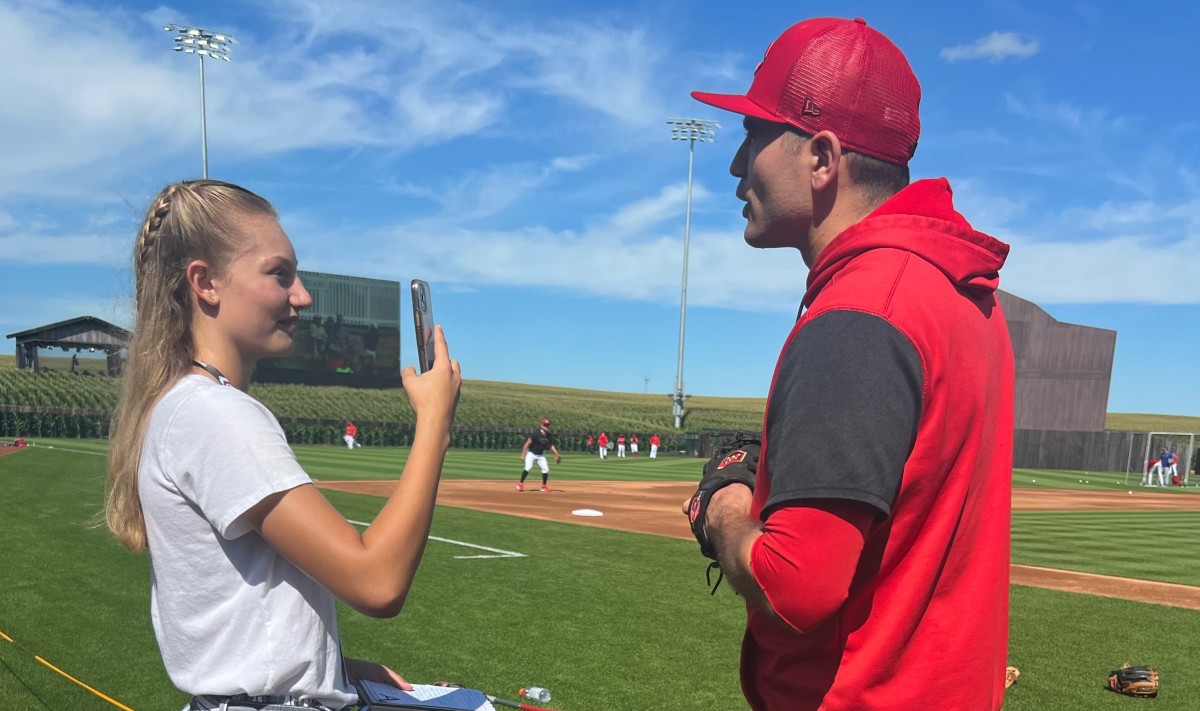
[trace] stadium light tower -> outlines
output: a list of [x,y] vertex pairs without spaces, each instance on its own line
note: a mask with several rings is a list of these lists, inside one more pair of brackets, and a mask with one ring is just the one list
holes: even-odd
[[721,127],[717,121],[688,118],[673,118],[666,121],[671,127],[671,140],[687,140],[689,144],[689,154],[683,259],[679,343],[676,384],[673,400],[673,411],[676,429],[682,429],[684,414],[683,372],[688,272],[688,255],[690,236],[690,222],[694,158],[694,146],[696,141],[711,143],[715,141],[715,129]]
[[204,58],[208,57],[225,61],[230,61],[228,44],[236,44],[236,39],[229,34],[215,33],[202,29],[169,24],[163,30],[176,33],[173,51],[198,55],[200,62],[200,100],[202,164],[202,177],[208,179],[205,96]]

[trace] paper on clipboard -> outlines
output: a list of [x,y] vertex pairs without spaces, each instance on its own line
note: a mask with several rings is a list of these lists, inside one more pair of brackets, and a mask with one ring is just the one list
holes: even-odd
[[372,709],[404,709],[418,711],[495,711],[494,707],[481,691],[468,688],[418,684],[414,684],[411,691],[402,690],[393,685],[366,680],[361,680],[358,685],[362,697],[359,702],[369,705]]

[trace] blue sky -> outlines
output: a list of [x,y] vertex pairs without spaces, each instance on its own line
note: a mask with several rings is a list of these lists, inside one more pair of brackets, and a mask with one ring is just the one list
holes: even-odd
[[[767,45],[787,26],[810,15],[863,16],[904,49],[923,86],[923,136],[912,166],[914,177],[947,176],[961,211],[978,227],[1013,245],[1001,287],[1036,302],[1060,320],[1114,329],[1118,335],[1109,411],[1200,415],[1197,373],[1200,246],[1200,101],[1189,77],[1200,62],[1200,9],[1177,3],[1166,16],[1126,2],[805,3],[588,2],[331,2],[303,0],[158,4],[153,3],[0,2],[0,334],[89,313],[129,326],[131,242],[147,203],[165,183],[201,175],[198,59],[172,52],[167,22],[234,34],[232,63],[206,63],[209,175],[243,184],[275,202],[305,269],[399,280],[426,278],[465,377],[634,392],[670,393],[675,382],[688,146],[671,140],[665,119],[682,116],[721,121],[716,143],[696,145],[684,383],[689,394],[764,397],[779,348],[794,318],[807,271],[796,251],[754,251],[741,240],[743,222],[727,165],[742,136],[739,118],[693,102],[689,90],[744,91]],[[406,337],[403,360],[413,361],[412,337]]]

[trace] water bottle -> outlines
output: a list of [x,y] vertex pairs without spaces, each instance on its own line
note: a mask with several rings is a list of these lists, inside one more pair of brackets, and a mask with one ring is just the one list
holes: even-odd
[[519,692],[520,695],[532,701],[542,703],[551,701],[551,693],[547,688],[535,687],[522,688]]

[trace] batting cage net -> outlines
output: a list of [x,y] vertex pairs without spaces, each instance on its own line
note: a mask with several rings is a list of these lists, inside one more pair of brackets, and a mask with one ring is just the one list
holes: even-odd
[[1189,486],[1191,471],[1195,463],[1195,434],[1175,432],[1149,432],[1144,437],[1144,443],[1139,452],[1134,450],[1134,440],[1130,444],[1130,461],[1126,473],[1126,484],[1137,483],[1146,486]]

